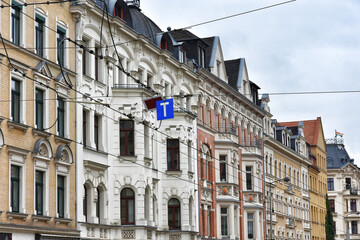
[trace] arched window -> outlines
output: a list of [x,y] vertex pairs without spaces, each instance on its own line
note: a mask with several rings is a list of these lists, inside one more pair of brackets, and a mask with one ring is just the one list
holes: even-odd
[[189,222],[190,230],[192,230],[193,220],[193,198],[194,197],[190,196],[189,203]]
[[180,230],[181,228],[180,208],[180,203],[178,199],[173,198],[169,200],[168,205],[168,222],[169,230]]
[[83,214],[85,218],[85,222],[89,221],[88,220],[88,206],[89,192],[85,184],[84,186],[84,191],[83,206]]
[[203,118],[203,111],[202,104],[202,100],[201,95],[198,100],[198,120],[200,124],[202,124]]
[[119,18],[123,19],[123,8],[122,8],[119,6],[115,5],[113,12],[113,14],[115,17],[119,17]]
[[206,122],[207,126],[211,128],[212,127],[211,124],[211,113],[210,102],[209,99],[206,103]]
[[274,176],[277,177],[277,162],[275,159],[274,168]]
[[225,111],[226,110],[222,109],[221,114],[221,123],[220,132],[226,132],[226,120]]
[[135,224],[135,198],[134,193],[130,188],[126,188],[121,191],[121,224],[124,225],[131,225]]
[[160,45],[161,49],[163,49],[167,50],[168,49],[167,40],[164,38],[162,38],[161,41],[161,47]]
[[214,110],[214,118],[215,122],[214,120],[215,126],[215,130],[218,131],[219,129],[219,120],[218,107],[219,106],[215,105]]
[[206,155],[206,179],[209,180],[210,180],[211,174],[211,157],[209,151]]
[[149,187],[146,187],[145,192],[145,199],[144,203],[145,213],[145,218],[146,220],[150,220],[150,191]]

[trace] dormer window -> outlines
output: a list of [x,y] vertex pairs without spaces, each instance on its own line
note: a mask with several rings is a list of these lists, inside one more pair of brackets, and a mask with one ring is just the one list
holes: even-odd
[[285,144],[286,144],[285,135],[283,132],[282,137],[282,143]]
[[180,63],[185,63],[186,58],[186,54],[185,50],[181,45],[179,48],[179,59]]
[[115,17],[119,17],[119,18],[123,19],[123,8],[120,7],[115,5],[114,9],[113,14]]
[[168,49],[167,46],[167,42],[165,38],[162,38],[161,43],[161,47],[160,45],[161,49],[163,49],[167,50]]
[[198,62],[200,67],[205,67],[205,50],[203,48],[199,47],[198,50]]

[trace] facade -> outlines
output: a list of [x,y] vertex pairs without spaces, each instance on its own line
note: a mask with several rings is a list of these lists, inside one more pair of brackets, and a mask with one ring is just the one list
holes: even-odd
[[[199,229],[196,139],[196,99],[191,97],[196,93],[200,80],[194,71],[193,65],[187,65],[180,45],[168,33],[164,34],[156,25],[141,12],[138,1],[120,1],[111,1],[105,6],[97,2],[84,1],[72,6],[71,11],[76,21],[78,31],[76,38],[83,46],[77,48],[77,81],[79,88],[77,110],[77,172],[78,176],[77,189],[77,204],[78,227],[84,239],[196,239]],[[144,100],[160,96],[163,100],[173,98],[175,108],[174,119],[158,121],[154,110],[145,107]],[[104,14],[109,16],[109,22],[105,19],[103,27],[101,27],[102,18]],[[109,9],[106,14],[102,9]]]
[[347,233],[350,239],[359,239],[359,225],[360,217],[358,213],[359,209],[360,200],[358,187],[360,182],[360,170],[357,165],[354,164],[354,160],[350,158],[345,148],[343,139],[336,138],[332,139],[326,139],[327,159],[327,185],[328,195],[331,211],[332,209],[333,218],[335,225],[335,233],[336,239],[347,239]]
[[[24,1],[12,1],[10,8],[5,1],[1,13],[1,32],[8,55],[1,55],[0,69],[1,73],[0,88],[0,99],[10,101],[0,101],[0,164],[1,168],[0,233],[0,239],[46,239],[50,236],[57,239],[78,239],[79,233],[76,228],[75,209],[75,143],[75,104],[70,101],[75,95],[74,89],[75,81],[74,54],[67,47],[70,42],[62,40],[66,37],[74,38],[75,25],[69,10],[70,3],[62,3],[51,5],[24,5]],[[60,62],[62,66],[62,72],[59,66]]]
[[[271,229],[273,233],[272,236],[275,239],[305,239],[310,240],[311,233],[310,222],[310,203],[308,181],[308,168],[311,163],[308,152],[308,147],[305,136],[304,126],[304,122],[292,123],[279,123],[275,120],[265,119],[264,153],[265,163],[267,205],[266,203],[267,221],[267,238],[271,239]],[[270,197],[272,197],[272,207],[270,207]],[[285,176],[290,180],[288,182],[284,181]],[[268,110],[268,105],[263,106]],[[264,100],[269,97],[263,96],[264,101]],[[272,210],[272,221],[270,214]],[[272,229],[269,225],[272,224]]]
[[[261,224],[263,216],[262,158],[261,148],[262,128],[261,122],[265,112],[260,109],[257,97],[257,86],[249,80],[245,59],[240,59],[225,61],[223,57],[221,43],[219,37],[200,38],[187,31],[177,31],[171,34],[175,40],[184,43],[189,50],[189,57],[193,58],[199,66],[198,74],[202,80],[199,86],[199,91],[197,95],[198,116],[197,127],[197,141],[199,161],[197,166],[200,186],[199,191],[199,204],[200,236],[204,239],[210,238],[221,239],[250,239],[263,238],[263,225]],[[245,220],[240,216],[246,216]]]

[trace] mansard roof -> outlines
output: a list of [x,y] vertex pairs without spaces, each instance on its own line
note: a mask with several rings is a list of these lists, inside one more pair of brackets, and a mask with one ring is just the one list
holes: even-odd
[[346,150],[344,145],[342,144],[326,144],[327,154],[327,169],[332,169],[343,168],[349,164],[353,165],[356,167],[358,167],[354,164],[354,160],[350,158],[350,157]]

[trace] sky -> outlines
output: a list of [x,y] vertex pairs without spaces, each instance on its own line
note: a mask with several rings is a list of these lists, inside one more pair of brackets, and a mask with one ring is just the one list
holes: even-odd
[[[298,0],[283,5],[200,26],[188,30],[201,38],[219,35],[225,60],[245,58],[247,65],[250,80],[254,82],[261,88],[259,93],[278,93],[320,91],[360,90],[360,1],[356,0],[339,1],[335,0]],[[325,138],[334,138],[335,130],[344,134],[344,143],[350,157],[355,159],[355,163],[360,167],[360,120],[360,93],[296,95],[270,95],[270,106],[272,115],[278,122],[316,119],[321,116]],[[140,6],[144,14],[151,18],[164,32],[169,26],[173,29],[183,28],[194,24],[280,3],[286,1],[260,0],[208,0],[204,1],[142,0]]]

